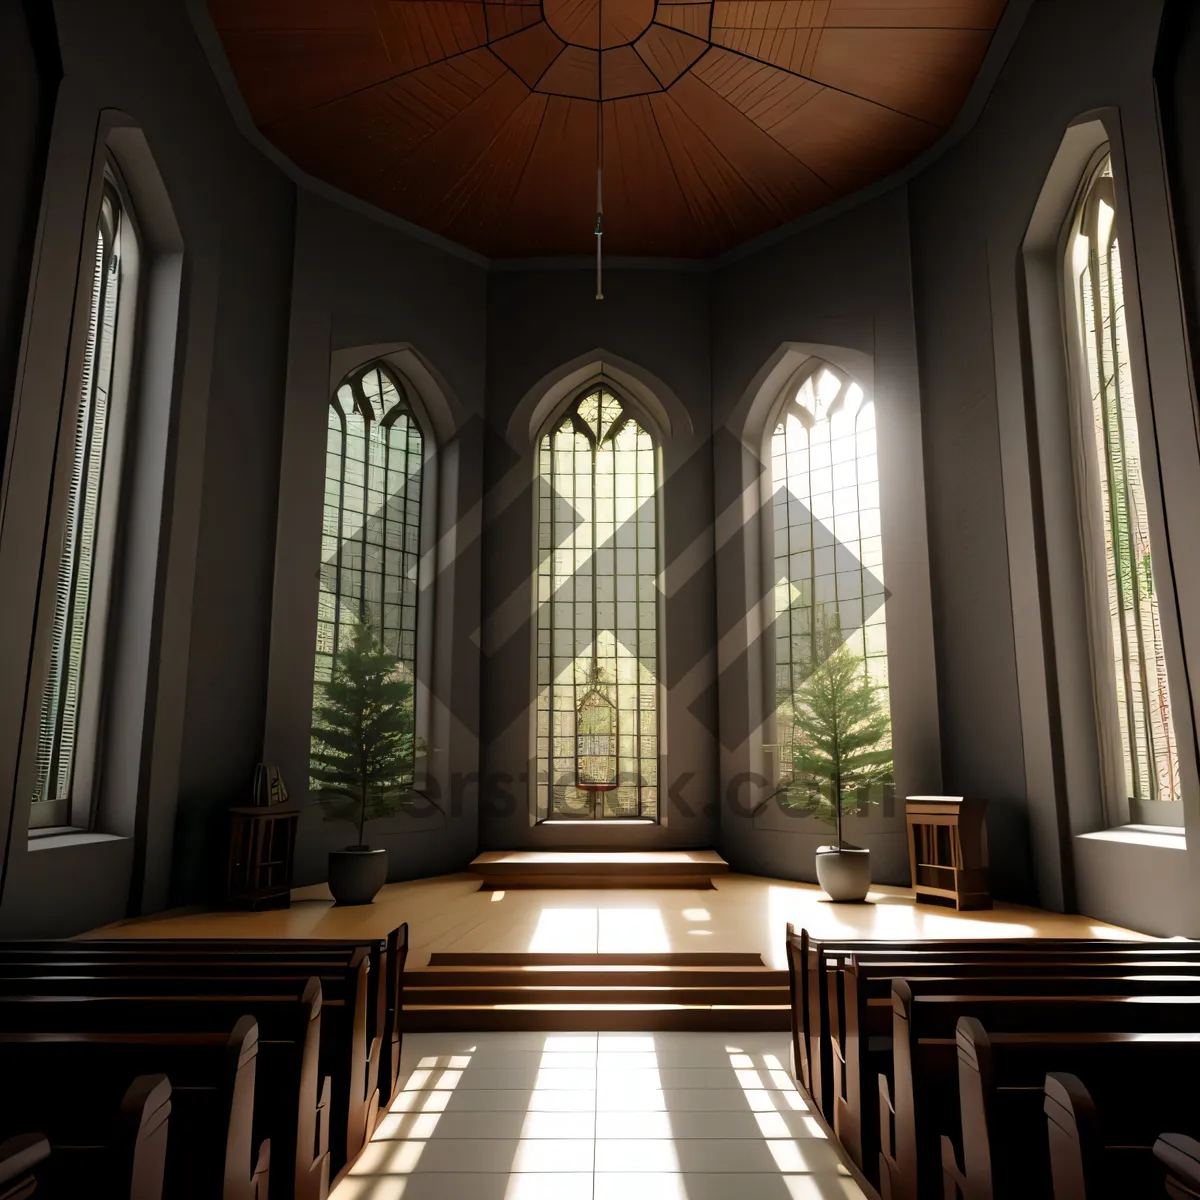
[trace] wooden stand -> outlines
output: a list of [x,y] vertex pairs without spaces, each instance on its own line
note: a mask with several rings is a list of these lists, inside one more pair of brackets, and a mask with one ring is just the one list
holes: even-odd
[[988,858],[985,820],[986,801],[957,797],[912,796],[906,799],[906,817],[911,878],[918,903],[925,897],[953,901],[957,910],[990,909],[992,904],[987,877]]
[[227,901],[231,907],[257,910],[289,907],[292,883],[295,843],[300,806],[286,804],[234,807],[229,810],[231,823],[227,889]]

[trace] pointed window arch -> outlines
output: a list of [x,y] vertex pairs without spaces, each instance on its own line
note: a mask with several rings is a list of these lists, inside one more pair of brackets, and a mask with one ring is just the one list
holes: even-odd
[[845,644],[860,661],[860,670],[880,694],[885,712],[890,708],[875,406],[861,385],[840,369],[822,360],[809,360],[785,387],[766,448],[771,468],[772,559],[775,629],[776,761],[781,785],[792,780],[794,753],[800,734],[797,724],[805,680],[838,644]]
[[330,679],[335,655],[350,642],[356,622],[366,621],[385,649],[399,659],[399,677],[411,684],[410,743],[415,748],[418,565],[421,551],[421,507],[425,441],[402,379],[381,360],[356,369],[342,381],[331,398],[327,420],[325,488],[314,678],[315,703],[321,702],[321,685]]
[[619,396],[602,384],[578,396],[540,439],[538,457],[536,708],[537,810],[541,819],[658,819],[659,704],[658,697],[658,455],[652,434]]
[[1090,621],[1102,754],[1115,760],[1111,770],[1129,801],[1180,801],[1180,776],[1154,567],[1134,387],[1130,364],[1117,200],[1111,155],[1106,148],[1084,185],[1067,241],[1065,265],[1068,324],[1072,326],[1078,404],[1073,422],[1085,568],[1093,580]]

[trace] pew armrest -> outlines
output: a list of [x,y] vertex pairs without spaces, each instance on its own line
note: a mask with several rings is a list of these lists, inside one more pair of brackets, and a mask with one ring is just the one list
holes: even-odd
[[[1165,1133],[1158,1138],[1152,1150],[1156,1160],[1166,1167],[1172,1178],[1168,1182],[1167,1189],[1168,1195],[1183,1197],[1191,1195],[1200,1196],[1200,1142],[1181,1134]],[[1177,1185],[1173,1190],[1172,1184]]]
[[161,1197],[164,1180],[172,1088],[166,1075],[138,1075],[125,1092],[120,1107],[120,1120],[125,1132],[126,1143],[122,1148],[123,1168],[127,1173],[129,1196],[148,1199]]
[[943,1178],[944,1200],[956,1200],[967,1195],[965,1177],[958,1163],[956,1151],[952,1139],[947,1135],[942,1135],[940,1141]]
[[324,1076],[317,1107],[316,1124],[316,1144],[314,1150],[314,1161],[318,1161],[324,1156],[328,1154],[329,1148],[330,1120],[332,1114],[331,1095],[332,1080],[330,1076]]
[[894,1136],[894,1120],[895,1112],[890,1093],[890,1089],[887,1077],[883,1074],[878,1075],[879,1105],[879,1121],[881,1153],[890,1160],[894,1160],[895,1153]]
[[26,1133],[11,1137],[0,1143],[0,1186],[10,1184],[21,1179],[25,1176],[37,1165],[47,1159],[50,1153],[50,1145],[46,1138],[38,1133]]
[[268,1200],[269,1192],[270,1160],[270,1140],[264,1138],[260,1145],[252,1171],[249,1194],[252,1200]]

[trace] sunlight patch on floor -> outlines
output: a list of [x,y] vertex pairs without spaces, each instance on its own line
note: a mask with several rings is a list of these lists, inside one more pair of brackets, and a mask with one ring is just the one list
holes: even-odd
[[404,1044],[401,1091],[358,1163],[333,1193],[333,1200],[731,1200],[861,1200],[861,1194],[808,1110],[783,1064],[787,1053],[787,1034],[593,1033],[570,1034],[507,1033],[409,1035]]

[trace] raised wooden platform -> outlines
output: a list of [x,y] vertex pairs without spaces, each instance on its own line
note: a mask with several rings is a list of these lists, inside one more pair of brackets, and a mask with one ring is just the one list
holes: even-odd
[[483,890],[502,890],[524,888],[673,888],[706,889],[712,887],[712,877],[729,873],[729,866],[717,852],[709,850],[636,852],[551,852],[514,851],[486,851],[471,861],[470,870],[483,878]]
[[663,1030],[784,1030],[789,1028],[788,971],[766,968],[759,954],[734,952],[641,954],[451,953],[433,953],[429,966],[405,970],[404,1028],[409,1031],[594,1030],[658,1031]]

